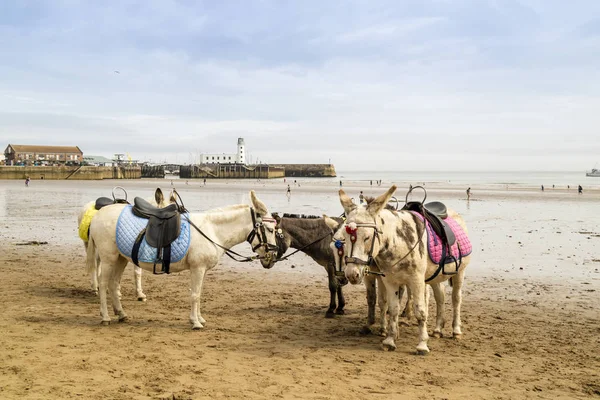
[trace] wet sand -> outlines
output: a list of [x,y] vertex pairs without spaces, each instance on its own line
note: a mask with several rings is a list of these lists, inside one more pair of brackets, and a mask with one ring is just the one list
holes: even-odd
[[[126,187],[130,195],[150,196],[157,184],[168,190],[170,181],[145,181],[51,182],[33,181],[29,188],[16,181],[0,181],[0,269],[0,299],[4,307],[0,319],[0,399],[142,399],[261,398],[354,399],[375,398],[446,399],[596,398],[600,396],[600,271],[599,193],[541,193],[534,188],[514,190],[472,187],[474,199],[466,203],[462,187],[442,186],[429,189],[429,200],[442,200],[465,216],[475,248],[463,295],[463,340],[451,339],[450,322],[445,330],[446,338],[429,340],[431,353],[423,358],[415,355],[417,328],[412,321],[403,321],[395,353],[382,352],[379,336],[358,334],[367,313],[363,286],[345,286],[347,315],[324,319],[329,299],[325,270],[301,254],[266,271],[257,263],[239,265],[226,258],[207,275],[201,304],[207,327],[201,331],[189,330],[189,273],[155,277],[145,272],[143,280],[147,303],[135,301],[131,265],[126,269],[122,284],[123,305],[131,321],[106,327],[100,325],[99,302],[90,289],[84,269],[84,252],[76,232],[76,214],[82,205],[96,197],[109,195],[114,184]],[[335,182],[299,182],[288,201],[282,180],[263,182],[236,181],[200,183],[174,182],[191,212],[248,201],[248,190],[252,187],[270,208],[282,212],[341,214]],[[387,185],[372,188],[359,182],[344,184],[350,195],[382,193]],[[47,241],[48,245],[30,246],[17,245],[28,240]],[[446,316],[451,319],[451,304],[447,295]],[[249,254],[248,246],[238,246],[235,250]]]

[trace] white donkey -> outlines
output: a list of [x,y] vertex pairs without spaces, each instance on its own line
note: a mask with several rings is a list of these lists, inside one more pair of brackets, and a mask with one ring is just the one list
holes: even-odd
[[[406,285],[413,297],[415,314],[419,323],[420,342],[417,347],[418,354],[425,354],[429,351],[427,345],[428,336],[426,328],[427,316],[427,301],[425,289],[425,279],[434,275],[439,266],[429,259],[426,248],[427,238],[424,222],[408,211],[397,212],[384,208],[396,189],[393,185],[386,193],[373,201],[365,208],[357,208],[344,192],[340,189],[340,200],[348,216],[347,228],[339,230],[334,239],[341,239],[347,243],[350,257],[344,257],[341,261],[345,266],[345,273],[351,283],[360,283],[370,267],[378,268],[385,276],[380,278],[380,306],[382,310],[382,323],[385,324],[385,312],[388,306],[391,320],[388,335],[383,342],[384,349],[394,350],[399,310],[398,292],[400,285]],[[456,337],[462,335],[460,317],[461,289],[464,276],[464,271],[470,260],[470,256],[464,256],[458,274],[453,275],[453,301],[454,313],[453,330]],[[440,274],[428,282],[433,287],[436,298],[438,316],[434,335],[441,334],[443,323],[444,292],[440,285],[443,281],[448,279],[447,275]],[[448,214],[466,231],[466,227],[463,220],[455,211],[449,210]],[[388,301],[383,301],[382,294]]]
[[[192,225],[189,248],[186,254],[180,261],[171,263],[169,269],[173,272],[191,270],[191,308],[190,321],[193,329],[201,329],[205,320],[201,317],[200,306],[201,291],[206,271],[213,268],[226,251],[229,256],[230,248],[245,241],[249,242],[265,268],[271,268],[276,260],[277,250],[275,235],[275,221],[264,204],[256,196],[253,190],[250,195],[253,206],[243,205],[234,205],[202,213],[189,213],[189,220]],[[107,308],[107,288],[111,297],[113,309],[120,322],[127,319],[116,290],[127,262],[133,260],[119,252],[116,242],[116,231],[118,218],[125,205],[114,205],[100,210],[93,220],[91,226],[87,262],[93,264],[96,250],[100,259],[99,292],[102,323],[107,326],[111,321]],[[155,265],[151,263],[139,262],[140,267],[148,271],[153,271]]]
[[[96,254],[96,262],[87,264],[88,272],[90,279],[91,288],[98,296],[98,272],[99,258]],[[141,279],[142,271],[140,267],[134,265],[134,278],[136,294],[139,301],[146,301],[146,296],[143,292]],[[95,201],[92,201],[83,206],[78,215],[78,229],[89,229],[91,221],[88,221],[87,226],[81,226],[84,219],[91,208],[95,206]],[[160,188],[156,188],[154,199],[147,200],[152,204],[161,208],[168,205]],[[82,238],[83,244],[87,253],[88,242],[89,241]],[[169,199],[169,203],[176,202],[172,191]],[[91,216],[93,221],[95,215]],[[86,231],[84,236],[87,237],[87,233]]]

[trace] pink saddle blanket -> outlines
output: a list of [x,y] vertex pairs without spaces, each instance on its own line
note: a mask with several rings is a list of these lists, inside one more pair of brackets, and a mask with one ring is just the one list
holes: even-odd
[[[440,264],[445,253],[445,259],[444,264],[449,263],[453,263],[472,253],[472,245],[467,234],[457,222],[451,216],[443,220],[446,222],[453,232],[456,238],[456,242],[451,248],[450,255],[447,251],[444,252],[441,239],[434,231],[429,222],[425,220],[426,225],[428,248],[429,257],[435,264]],[[411,212],[422,220],[424,220],[423,216],[417,212],[411,211]]]

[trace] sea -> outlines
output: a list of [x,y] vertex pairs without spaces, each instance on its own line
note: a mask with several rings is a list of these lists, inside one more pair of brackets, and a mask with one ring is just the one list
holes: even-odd
[[401,183],[408,183],[417,184],[421,183],[434,184],[444,184],[470,186],[514,186],[537,187],[544,185],[548,189],[554,185],[558,188],[573,188],[580,185],[591,188],[600,188],[600,177],[586,177],[585,172],[579,171],[472,171],[441,172],[421,171],[351,171],[337,170],[338,176],[334,178],[303,178],[304,181],[318,181],[329,180],[334,181],[367,182],[381,180],[382,184]]

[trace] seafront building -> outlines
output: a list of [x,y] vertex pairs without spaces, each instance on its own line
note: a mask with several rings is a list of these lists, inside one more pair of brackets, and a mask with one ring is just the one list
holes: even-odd
[[4,152],[6,165],[46,165],[63,164],[67,163],[72,164],[80,164],[83,160],[83,153],[78,146],[52,146],[30,145],[23,145],[9,144]]
[[246,164],[246,152],[244,140],[243,138],[238,138],[237,145],[237,152],[228,154],[224,153],[214,154],[202,154],[200,158],[200,163],[203,164],[229,164],[227,163],[236,164]]

